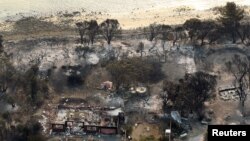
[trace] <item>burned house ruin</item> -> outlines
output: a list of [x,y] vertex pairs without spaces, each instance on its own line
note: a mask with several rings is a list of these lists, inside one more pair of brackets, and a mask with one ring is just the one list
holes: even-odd
[[96,134],[113,135],[118,134],[120,126],[125,123],[125,116],[121,108],[109,107],[102,107],[86,106],[82,105],[78,106],[64,105],[58,105],[58,115],[54,121],[54,123],[51,123],[51,134],[57,134],[64,133],[74,135]]

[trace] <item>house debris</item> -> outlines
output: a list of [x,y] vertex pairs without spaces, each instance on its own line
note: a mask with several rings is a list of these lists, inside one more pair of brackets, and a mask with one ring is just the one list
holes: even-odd
[[147,92],[147,88],[145,87],[137,87],[136,90],[137,93],[142,94],[143,94]]
[[233,86],[227,86],[225,87],[221,87],[218,89],[220,98],[221,99],[225,101],[227,101],[231,100],[235,101],[239,99],[239,95],[237,95],[236,90],[238,89]]
[[114,134],[118,134],[119,129],[120,125],[124,124],[125,120],[125,116],[121,108],[109,107],[101,107],[81,106],[80,106],[58,105],[58,115],[57,120],[53,123],[51,124],[51,128],[52,134],[65,133],[69,135],[84,135],[89,133],[100,134],[109,135]]
[[142,86],[140,87],[134,87],[136,88],[132,87],[130,89],[130,93],[135,94],[145,94],[147,92],[147,88]]
[[87,63],[90,64],[94,65],[98,64],[100,59],[99,58],[97,55],[98,54],[90,53],[92,54],[88,54],[87,57]]
[[101,84],[101,89],[107,90],[111,90],[113,87],[113,82],[110,81],[106,81]]

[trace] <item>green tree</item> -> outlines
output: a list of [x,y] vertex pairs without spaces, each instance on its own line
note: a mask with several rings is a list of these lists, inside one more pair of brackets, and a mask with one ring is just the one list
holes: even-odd
[[222,7],[224,8],[219,9],[220,15],[221,15],[218,20],[221,22],[224,27],[226,33],[229,33],[231,36],[233,44],[234,43],[236,43],[237,31],[238,30],[240,26],[240,22],[244,17],[244,9],[242,9],[239,7],[233,2],[227,2],[226,6]]

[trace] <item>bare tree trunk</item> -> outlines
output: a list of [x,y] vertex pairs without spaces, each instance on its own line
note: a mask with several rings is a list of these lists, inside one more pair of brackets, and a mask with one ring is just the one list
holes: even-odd
[[239,102],[240,106],[239,104],[240,110],[241,112],[243,117],[245,117],[245,108],[244,101],[240,100],[240,104]]
[[162,50],[165,51],[165,41],[162,41]]
[[83,36],[81,34],[80,38],[80,42],[82,45],[84,41],[83,40]]
[[242,35],[237,29],[236,32],[240,38],[242,43],[242,44],[246,44],[244,43],[245,39],[245,35],[243,30],[242,33]]
[[231,34],[233,43],[234,45],[236,43],[236,39],[234,31],[233,30]]
[[203,46],[204,44],[204,37],[203,39],[202,37],[200,46]]
[[111,43],[111,40],[109,38],[107,41],[108,45],[112,44]]
[[250,70],[249,68],[248,77],[248,89],[250,89]]
[[93,46],[94,40],[94,38],[91,39],[91,43]]
[[174,38],[172,46],[175,46],[177,40],[175,39]]
[[167,51],[164,51],[164,59],[166,63],[167,61]]

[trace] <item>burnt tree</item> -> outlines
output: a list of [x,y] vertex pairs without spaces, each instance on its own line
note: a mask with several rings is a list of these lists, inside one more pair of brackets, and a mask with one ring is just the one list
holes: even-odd
[[147,39],[152,42],[159,34],[161,28],[162,27],[158,25],[154,23],[155,24],[150,24],[148,27],[144,28],[144,34],[145,34]]
[[89,27],[89,22],[85,21],[84,22],[80,22],[76,23],[77,28],[80,36],[80,42],[82,45],[85,41],[85,44],[87,42],[85,38],[84,40],[84,35],[86,34],[87,30]]
[[136,50],[137,53],[141,53],[140,54],[141,59],[143,57],[143,53],[145,53],[144,50],[144,43],[142,42],[141,41],[138,45],[137,49]]
[[87,33],[91,42],[91,44],[93,44],[96,36],[98,32],[99,28],[98,24],[96,20],[91,20],[90,22],[89,20],[89,24],[88,28]]
[[242,113],[243,116],[245,116],[245,112],[244,108],[245,106],[245,102],[247,98],[248,92],[247,94],[248,84],[248,75],[250,67],[249,68],[249,63],[246,57],[242,57],[238,55],[235,55],[231,61],[227,62],[226,63],[227,70],[233,75],[234,79],[234,87],[236,88],[236,92],[240,99],[239,98],[239,103],[240,109]]
[[233,2],[227,2],[226,6],[222,7],[224,8],[219,9],[220,15],[221,15],[218,20],[220,21],[223,26],[226,33],[229,33],[227,34],[231,35],[232,41],[234,43],[236,43],[237,35],[237,30],[238,30],[240,26],[240,22],[244,17],[244,9],[242,9],[239,7]]
[[3,51],[3,37],[4,36],[0,35],[0,53],[4,52]]
[[100,27],[100,31],[105,39],[110,46],[112,40],[115,36],[115,35],[119,33],[120,24],[119,24],[118,20],[114,19],[108,19],[104,21],[100,24],[99,29]]

